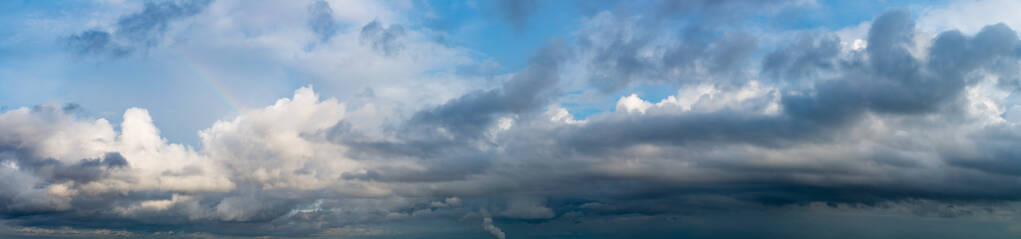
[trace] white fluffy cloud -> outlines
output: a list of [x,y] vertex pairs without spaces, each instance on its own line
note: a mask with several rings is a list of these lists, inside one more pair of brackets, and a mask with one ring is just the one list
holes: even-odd
[[177,144],[168,144],[159,134],[146,110],[133,108],[126,111],[118,134],[107,120],[81,121],[55,107],[45,106],[32,109],[22,108],[7,112],[0,116],[0,124],[4,124],[4,131],[10,138],[4,140],[4,145],[14,145],[19,153],[12,155],[13,161],[7,161],[11,168],[23,168],[53,160],[63,164],[74,164],[84,159],[99,158],[110,152],[118,153],[127,159],[125,169],[108,170],[109,175],[99,180],[71,183],[70,188],[53,189],[63,196],[72,196],[79,193],[96,194],[152,190],[161,190],[177,192],[220,191],[232,190],[234,186],[223,173],[218,165],[188,147]]

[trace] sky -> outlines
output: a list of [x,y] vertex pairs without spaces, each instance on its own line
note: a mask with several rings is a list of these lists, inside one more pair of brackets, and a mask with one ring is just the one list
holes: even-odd
[[0,238],[1003,238],[1021,237],[1021,93],[1021,15],[1021,2],[1009,0],[859,1],[791,0],[561,0],[376,1],[372,0],[248,1],[234,0],[124,0],[38,1],[0,1]]

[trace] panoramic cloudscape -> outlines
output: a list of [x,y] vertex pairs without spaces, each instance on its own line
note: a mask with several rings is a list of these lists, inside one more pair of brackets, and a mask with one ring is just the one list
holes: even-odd
[[14,1],[0,1],[0,238],[814,238],[1015,238],[1021,235],[1021,93],[1021,2],[1010,0],[867,1],[791,0],[728,0],[550,1],[525,0],[405,1],[319,0],[302,1],[178,0]]

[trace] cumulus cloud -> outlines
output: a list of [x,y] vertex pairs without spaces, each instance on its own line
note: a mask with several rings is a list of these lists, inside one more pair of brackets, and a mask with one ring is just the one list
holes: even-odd
[[[49,188],[51,193],[66,199],[80,194],[99,197],[109,193],[127,193],[154,190],[163,190],[175,192],[218,191],[231,190],[235,186],[225,177],[215,174],[218,167],[191,149],[181,145],[165,143],[145,110],[134,108],[126,112],[118,134],[105,118],[92,121],[79,121],[76,117],[65,112],[65,108],[44,106],[31,109],[23,108],[4,113],[0,119],[8,136],[3,140],[2,159],[13,177],[28,177],[29,182],[22,185],[31,188]],[[174,174],[169,172],[185,171],[189,168],[202,169],[192,174]]]

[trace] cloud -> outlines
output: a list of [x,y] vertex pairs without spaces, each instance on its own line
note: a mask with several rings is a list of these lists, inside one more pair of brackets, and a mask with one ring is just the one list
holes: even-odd
[[525,28],[531,15],[533,15],[536,10],[541,7],[542,3],[534,0],[523,0],[519,1],[507,0],[501,0],[497,2],[499,14],[512,26],[517,30],[521,31]]
[[89,30],[71,36],[68,38],[67,43],[68,47],[76,54],[83,55],[109,55],[113,57],[122,57],[132,52],[131,48],[125,47],[120,45],[112,39],[112,35],[108,32],[100,30]]
[[776,78],[778,82],[793,83],[799,79],[811,79],[823,76],[839,67],[839,63],[838,58],[841,53],[842,47],[839,37],[834,36],[821,33],[808,33],[798,37],[795,44],[790,44],[785,48],[774,51],[764,58],[762,64],[763,71],[772,77]]
[[[211,175],[217,168],[193,151],[180,145],[166,144],[151,121],[146,111],[139,109],[129,109],[125,114],[119,135],[105,119],[80,121],[64,111],[67,107],[60,108],[49,106],[44,106],[33,109],[21,108],[0,115],[0,124],[8,137],[2,140],[0,154],[10,178],[23,178],[16,187],[24,187],[19,194],[27,196],[31,192],[50,196],[35,201],[49,202],[69,201],[80,196],[102,198],[111,193],[126,193],[156,190],[179,192],[215,191],[230,190],[235,186],[222,175]],[[187,175],[171,174],[166,172],[180,171],[187,168],[199,168],[203,171]],[[66,210],[70,207],[58,204],[50,209]]]
[[141,12],[123,16],[118,19],[113,30],[109,31],[100,29],[87,30],[70,36],[65,39],[67,47],[74,53],[87,56],[91,55],[117,57],[123,57],[138,49],[142,50],[156,46],[164,42],[164,34],[169,30],[171,22],[198,14],[206,8],[211,1],[207,0],[187,0],[185,1],[170,1],[146,2]]
[[441,130],[460,138],[469,138],[476,137],[495,120],[501,116],[513,114],[524,114],[537,110],[546,105],[557,92],[556,87],[559,81],[558,67],[565,54],[556,43],[546,47],[531,60],[528,68],[515,75],[498,89],[472,92],[436,107],[416,113],[411,120],[414,125],[422,125],[439,126]]
[[398,54],[404,47],[401,39],[405,34],[404,28],[400,25],[393,24],[388,27],[383,26],[378,20],[374,20],[363,27],[362,26],[360,38],[361,43],[371,46],[374,49],[388,56],[392,56]]
[[545,206],[542,200],[518,198],[510,201],[506,209],[499,214],[504,217],[524,219],[547,219],[552,218],[556,215],[551,209]]
[[722,33],[706,32],[697,25],[692,29],[684,29],[682,33],[685,37],[678,38],[674,37],[663,38],[662,31],[670,32],[677,29],[658,27],[647,19],[636,17],[623,16],[610,12],[601,12],[586,21],[581,29],[575,33],[579,39],[578,50],[582,56],[580,60],[587,65],[583,74],[591,78],[590,83],[602,91],[615,91],[636,83],[681,83],[705,80],[714,75],[726,76],[739,81],[745,79],[741,72],[748,58],[758,47],[756,38],[744,33]]
[[[11,162],[5,160],[4,167],[0,168],[0,172],[7,180],[0,184],[0,188],[3,192],[0,196],[0,202],[4,206],[0,208],[4,214],[11,215],[26,214],[45,213],[66,210],[70,208],[70,204],[69,199],[55,195],[51,195],[51,192],[45,188],[38,188],[34,186],[42,181],[37,177],[29,173],[21,171]],[[59,186],[54,188],[58,195],[60,190]]]
[[69,180],[78,183],[86,183],[94,181],[103,177],[108,170],[120,169],[128,166],[128,161],[117,152],[110,152],[105,154],[103,158],[91,159],[84,159],[77,163],[70,165],[63,165],[55,160],[38,162],[39,165],[32,165],[32,163],[21,164],[25,167],[32,167],[37,173],[44,174],[53,174],[47,178],[58,180]]
[[146,47],[151,47],[156,45],[163,39],[163,35],[168,29],[170,22],[183,18],[195,15],[199,13],[209,5],[210,0],[189,0],[185,1],[149,2],[145,4],[141,12],[121,17],[117,22],[117,27],[116,34],[134,43],[139,43]]
[[737,84],[753,78],[746,66],[754,54],[760,50],[760,41],[769,39],[754,34],[754,29],[743,28],[741,23],[772,19],[776,12],[807,7],[809,1],[671,1],[652,1],[644,14],[633,14],[634,6],[625,5],[599,12],[584,20],[572,34],[578,41],[579,60],[585,69],[577,73],[588,79],[591,85],[604,92],[612,92],[638,84],[663,84],[678,85],[692,83],[709,82]]
[[318,35],[320,41],[325,42],[330,40],[333,36],[337,34],[337,24],[333,17],[333,11],[328,2],[321,0],[315,1],[310,5],[308,10],[310,15],[308,22],[309,28]]
[[483,230],[484,230],[496,238],[500,239],[504,239],[506,238],[506,234],[499,228],[494,225],[491,217],[485,216],[487,217],[483,217],[483,221],[482,224]]
[[94,230],[80,230],[67,227],[54,229],[35,227],[20,227],[15,230],[14,234],[19,236],[38,237],[49,237],[53,236],[74,237],[95,237],[118,238],[137,236],[133,233],[127,231],[121,230],[96,229]]

